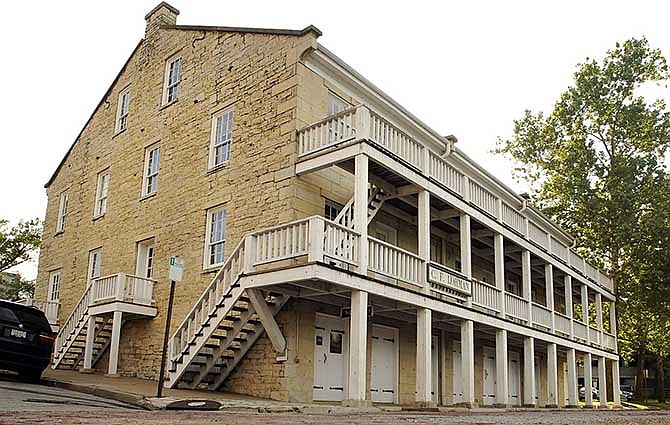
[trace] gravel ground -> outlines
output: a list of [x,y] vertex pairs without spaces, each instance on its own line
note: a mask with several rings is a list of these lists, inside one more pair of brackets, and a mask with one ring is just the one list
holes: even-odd
[[471,413],[465,414],[456,413],[434,414],[410,413],[395,413],[352,415],[266,414],[237,413],[227,412],[210,412],[126,411],[114,410],[105,412],[95,411],[67,412],[0,412],[0,425],[43,424],[55,424],[128,425],[132,424],[155,425],[184,425],[217,424],[243,425],[308,424],[330,425],[357,424],[363,425],[390,424],[428,424],[451,425],[461,424],[482,425],[507,424],[550,424],[563,425],[573,424],[588,425],[592,424],[633,425],[670,424],[670,412],[630,411],[570,411]]

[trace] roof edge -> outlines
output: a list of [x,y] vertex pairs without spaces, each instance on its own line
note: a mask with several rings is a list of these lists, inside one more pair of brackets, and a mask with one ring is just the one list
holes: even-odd
[[312,32],[318,37],[322,35],[322,33],[315,25],[310,25],[301,30],[283,29],[261,28],[238,27],[216,26],[186,25],[161,25],[161,29],[191,30],[202,31],[242,32],[247,33],[281,35],[296,36],[302,36]]
[[162,7],[165,7],[176,15],[180,14],[179,10],[164,1],[158,4],[158,5],[145,15],[145,20],[147,20],[156,12]]
[[126,68],[131,59],[135,54],[144,41],[144,39],[141,39],[121,68],[119,72],[103,95],[99,103],[94,108],[92,113],[86,122],[70,147],[55,170],[52,175],[44,186],[44,188],[48,188],[54,180],[79,139],[98,110],[110,93],[115,84],[117,83],[121,75]]

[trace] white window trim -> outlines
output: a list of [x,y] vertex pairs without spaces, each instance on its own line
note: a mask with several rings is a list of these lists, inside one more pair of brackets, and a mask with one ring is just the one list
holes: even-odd
[[[234,121],[234,112],[232,108],[229,108],[216,113],[212,117],[212,125],[210,138],[209,159],[208,168],[211,169],[219,167],[230,161],[233,138],[232,129]],[[217,145],[216,143],[217,125],[218,119],[227,114],[230,114],[230,138],[223,142]],[[228,144],[228,158],[219,163],[216,163],[216,147]]]
[[[61,269],[59,269],[49,273],[49,280],[47,298],[47,302],[59,302],[60,297]],[[54,284],[55,277],[57,280],[56,284]]]
[[[155,144],[150,146],[145,149],[145,156],[143,169],[142,190],[141,194],[143,198],[144,197],[152,195],[157,192],[158,184],[158,178],[160,171],[160,162],[161,157],[160,146],[159,144]],[[158,148],[158,155],[157,159],[158,165],[155,172],[151,172],[149,166],[149,159],[152,152]],[[151,191],[149,191],[149,182],[152,177],[155,177],[155,184]]]
[[56,233],[64,232],[67,216],[67,212],[69,197],[68,191],[63,191],[59,196],[59,204],[57,220],[56,227]]
[[[206,228],[203,261],[204,269],[209,269],[219,267],[225,262],[225,247],[227,236],[227,228],[228,220],[227,211],[223,205],[209,209],[207,212]],[[212,227],[212,220],[214,213],[218,212],[223,210],[224,214],[224,236],[223,240],[212,243],[210,240]],[[224,257],[220,263],[210,263],[210,255],[211,245],[223,243],[224,247]]]
[[[129,108],[129,104],[131,99],[130,86],[120,92],[118,97],[117,106],[116,122],[115,129],[115,133],[118,133],[127,129],[128,124]],[[126,109],[124,112],[124,98],[127,94]]]
[[137,242],[136,269],[135,274],[140,277],[152,279],[155,268],[155,242],[154,238],[150,238]]
[[[177,100],[179,97],[179,86],[181,82],[182,71],[182,67],[183,63],[180,55],[175,55],[166,60],[165,68],[163,89],[162,102],[163,106],[170,104]],[[179,75],[177,81],[172,85],[170,85],[170,65],[176,61],[179,61]],[[168,100],[169,88],[176,85],[177,89],[177,95],[172,99]]]
[[[88,267],[87,276],[88,285],[91,285],[94,279],[101,277],[102,248],[100,247],[89,251],[89,263]],[[97,276],[93,276],[94,272],[94,259],[97,253]]]
[[[94,218],[104,216],[107,210],[107,203],[109,190],[110,178],[110,173],[108,169],[98,174],[95,202],[94,209]],[[105,188],[104,184],[104,180],[105,176],[107,179],[107,183]]]

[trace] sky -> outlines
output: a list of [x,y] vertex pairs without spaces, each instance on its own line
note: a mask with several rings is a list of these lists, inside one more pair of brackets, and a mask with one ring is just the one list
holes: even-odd
[[[323,32],[320,42],[439,133],[457,135],[459,148],[516,191],[525,191],[526,187],[512,178],[511,163],[491,153],[499,137],[508,138],[512,134],[513,120],[521,117],[525,109],[549,112],[561,93],[571,84],[576,65],[587,57],[600,58],[619,41],[646,35],[652,46],[670,56],[670,4],[664,1],[447,1],[413,1],[409,3],[388,1],[257,1],[169,0],[180,12],[178,24],[301,29],[312,23]],[[4,2],[0,32],[3,55],[0,70],[0,144],[0,217],[13,221],[45,216],[47,198],[43,187],[145,31],[144,15],[158,4],[159,0],[75,1],[20,1]],[[28,278],[36,277],[36,261],[18,268]],[[668,89],[651,92],[670,102]]]

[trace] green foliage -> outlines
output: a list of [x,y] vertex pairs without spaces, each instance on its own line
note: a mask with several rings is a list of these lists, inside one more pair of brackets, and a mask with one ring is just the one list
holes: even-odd
[[[15,279],[6,279],[4,283],[0,285],[0,299],[4,299],[14,301],[27,297],[32,298],[34,295],[35,285],[35,281],[26,281],[19,276]],[[0,272],[0,279],[2,278],[2,274]]]
[[22,221],[16,226],[8,228],[8,220],[0,220],[0,272],[4,271],[30,260],[32,254],[39,248],[41,241],[42,226],[39,219],[35,219],[28,221]]

